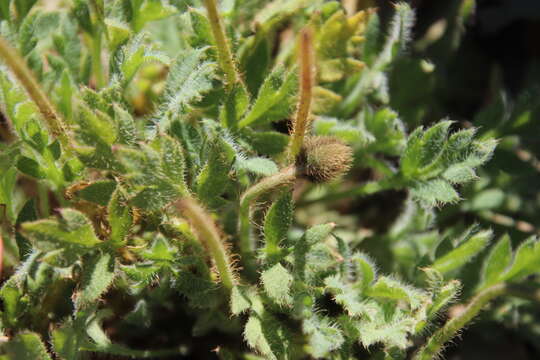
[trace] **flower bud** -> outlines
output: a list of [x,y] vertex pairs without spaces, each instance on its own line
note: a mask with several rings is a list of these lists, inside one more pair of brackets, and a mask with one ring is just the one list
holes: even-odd
[[331,181],[339,177],[345,173],[350,169],[353,157],[351,148],[340,140],[336,138],[328,136],[313,136],[305,138],[302,148],[296,160],[297,166],[301,173],[312,182],[317,183],[322,183]]

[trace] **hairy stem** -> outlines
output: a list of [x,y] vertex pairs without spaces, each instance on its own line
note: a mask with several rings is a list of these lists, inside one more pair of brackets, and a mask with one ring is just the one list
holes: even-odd
[[430,360],[436,357],[447,342],[448,342],[455,336],[457,332],[470,322],[482,309],[485,305],[495,298],[505,293],[507,289],[506,284],[498,284],[484,290],[474,297],[461,314],[453,318],[442,328],[438,330],[433,334],[424,347],[422,347],[414,357],[413,360]]
[[67,133],[67,129],[63,120],[53,106],[45,94],[41,89],[37,81],[27,66],[25,61],[14,48],[10,46],[6,40],[0,36],[0,56],[11,70],[37,106],[51,134],[60,141],[65,151],[69,153],[73,152],[73,145]]
[[251,204],[260,196],[278,187],[292,183],[296,177],[296,167],[293,165],[283,169],[276,174],[265,178],[245,191],[240,199],[239,222],[238,227],[240,242],[240,248],[244,266],[248,273],[254,270],[254,242],[251,235]]
[[196,232],[200,241],[207,247],[219,273],[223,286],[230,291],[236,282],[233,267],[225,244],[219,233],[216,225],[204,208],[192,197],[188,195],[182,198],[175,203],[176,209],[184,215]]
[[4,248],[4,244],[2,235],[1,231],[1,227],[0,229],[0,277],[1,277],[3,270],[3,266]]
[[226,82],[226,86],[229,90],[240,80],[240,76],[238,75],[234,60],[225,33],[223,22],[218,12],[216,0],[204,0],[204,4],[206,8],[209,20],[211,26],[217,49],[219,63],[222,70],[225,74]]
[[339,200],[346,198],[351,198],[361,196],[367,196],[382,191],[390,189],[398,188],[396,178],[397,180],[397,175],[395,176],[390,176],[386,178],[376,181],[367,182],[361,186],[335,193],[331,193],[322,197],[314,199],[303,201],[298,204],[300,206],[305,206],[310,205],[314,203],[321,202],[331,202]]
[[299,55],[300,77],[300,92],[296,115],[292,127],[292,134],[289,146],[289,158],[292,162],[299,153],[302,147],[305,134],[309,126],[311,118],[310,117],[313,94],[314,78],[314,60],[313,37],[313,30],[308,27],[303,29],[300,35],[300,48]]
[[105,78],[101,61],[102,34],[100,30],[98,30],[96,36],[91,38],[91,48],[92,66],[92,70],[95,77],[95,88],[98,89],[105,87]]

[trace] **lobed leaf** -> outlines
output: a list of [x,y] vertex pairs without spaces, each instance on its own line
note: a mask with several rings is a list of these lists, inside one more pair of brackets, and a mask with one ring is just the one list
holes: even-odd
[[252,106],[244,117],[238,124],[240,128],[251,125],[268,123],[288,118],[291,112],[294,107],[296,94],[298,86],[298,79],[294,69],[288,72],[284,67],[278,66],[270,73],[263,83],[260,89],[257,97]]
[[431,267],[445,275],[460,268],[470,261],[483,250],[489,243],[492,237],[492,231],[486,230],[473,235],[457,247],[443,256],[435,260]]
[[82,275],[81,290],[76,294],[75,303],[77,308],[81,308],[92,304],[100,298],[111,285],[115,277],[115,258],[108,253],[98,253],[83,262]]
[[290,305],[292,302],[292,298],[290,294],[290,290],[293,280],[293,276],[279,263],[269,269],[264,271],[261,275],[261,279],[264,289],[271,299],[280,305]]
[[48,353],[39,335],[33,332],[23,332],[18,334],[10,341],[6,345],[7,352],[10,359],[33,360],[51,360],[52,358]]

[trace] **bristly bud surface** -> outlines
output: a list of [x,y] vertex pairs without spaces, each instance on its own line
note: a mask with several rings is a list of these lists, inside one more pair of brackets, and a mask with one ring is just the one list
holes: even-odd
[[341,176],[349,170],[351,166],[353,157],[352,149],[340,140],[336,138],[328,136],[314,136],[305,138],[301,151],[296,159],[297,167],[304,176],[314,183],[323,183],[331,181]]

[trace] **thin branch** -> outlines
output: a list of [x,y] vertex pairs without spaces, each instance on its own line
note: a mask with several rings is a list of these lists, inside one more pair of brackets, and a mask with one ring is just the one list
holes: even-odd
[[302,147],[305,134],[311,122],[311,110],[313,94],[313,90],[315,75],[314,67],[313,30],[309,27],[305,27],[300,34],[300,49],[299,54],[300,76],[300,95],[296,113],[292,128],[292,133],[289,148],[289,158],[292,162],[300,152]]
[[226,86],[228,90],[231,90],[237,82],[241,79],[237,71],[234,59],[227,39],[225,33],[223,22],[218,12],[216,0],[204,0],[204,4],[206,8],[209,20],[211,26],[217,49],[219,65],[225,74],[226,82]]
[[51,134],[60,141],[65,151],[69,153],[73,153],[73,145],[68,135],[66,125],[61,117],[40,87],[37,81],[27,66],[25,61],[14,48],[10,46],[6,40],[0,36],[0,56],[11,70],[37,106]]
[[197,234],[200,241],[207,247],[219,273],[223,285],[229,292],[236,283],[236,279],[233,264],[228,253],[228,247],[223,240],[215,223],[205,209],[200,205],[196,199],[188,195],[180,199],[174,204],[177,210],[182,213],[189,222]]
[[430,360],[436,357],[443,348],[445,344],[451,340],[458,332],[461,329],[469,323],[484,307],[488,303],[495,298],[508,292],[506,284],[498,284],[488,288],[476,295],[466,307],[459,315],[453,318],[440,329],[435,332],[428,341],[425,346],[422,347],[414,357],[413,360]]
[[329,194],[315,199],[305,200],[298,203],[298,206],[306,206],[320,202],[332,202],[347,198],[361,197],[371,195],[386,190],[399,188],[398,186],[397,175],[393,176],[390,176],[377,181],[371,181],[357,187],[339,192]]
[[245,269],[249,272],[253,271],[254,251],[254,242],[251,235],[251,204],[260,196],[281,186],[291,184],[296,178],[296,166],[289,166],[276,174],[265,178],[245,191],[240,200],[239,220],[238,228],[240,240],[240,248]]

